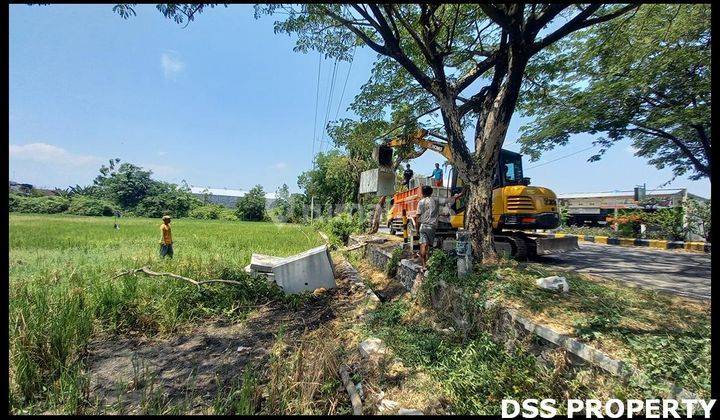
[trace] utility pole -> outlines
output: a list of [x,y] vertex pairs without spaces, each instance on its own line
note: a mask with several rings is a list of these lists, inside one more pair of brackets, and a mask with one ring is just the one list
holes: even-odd
[[311,222],[313,221],[314,217],[314,196],[312,196],[311,199]]

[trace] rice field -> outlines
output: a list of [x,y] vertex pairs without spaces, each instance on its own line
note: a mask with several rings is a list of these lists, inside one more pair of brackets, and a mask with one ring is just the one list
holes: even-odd
[[[324,243],[322,239],[311,227],[285,224],[183,219],[172,221],[175,258],[162,260],[158,256],[161,220],[139,218],[119,219],[120,229],[114,229],[114,218],[55,215],[11,214],[9,218],[9,282],[10,406],[14,413],[59,412],[74,413],[86,400],[87,378],[83,370],[84,352],[90,339],[100,333],[122,333],[130,330],[160,336],[175,332],[200,319],[216,316],[243,317],[248,304],[261,303],[279,297],[278,292],[264,281],[251,278],[243,270],[253,252],[283,256],[290,255]],[[213,284],[199,289],[181,280],[138,276],[115,277],[118,272],[147,265],[151,270],[169,272],[196,279],[223,278],[245,282],[246,287]]]

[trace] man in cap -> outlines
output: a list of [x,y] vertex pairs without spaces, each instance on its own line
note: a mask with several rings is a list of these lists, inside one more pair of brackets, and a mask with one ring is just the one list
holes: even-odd
[[172,218],[168,215],[162,216],[163,223],[161,226],[162,238],[160,242],[160,256],[162,257],[169,256],[171,259],[173,256],[173,250],[172,243],[173,245],[170,223]]

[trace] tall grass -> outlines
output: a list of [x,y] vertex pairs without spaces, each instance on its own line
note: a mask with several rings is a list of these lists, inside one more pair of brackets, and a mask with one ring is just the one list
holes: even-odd
[[[120,229],[116,231],[110,218],[57,215],[10,215],[10,224],[10,393],[11,409],[15,412],[59,411],[79,414],[87,400],[87,381],[82,364],[88,342],[94,334],[135,330],[150,335],[171,333],[194,320],[214,316],[240,318],[247,313],[247,306],[279,297],[279,291],[264,280],[248,276],[243,270],[253,252],[285,256],[322,244],[322,239],[308,226],[183,219],[172,222],[175,258],[162,260],[158,256],[160,221],[152,219],[120,219]],[[139,276],[112,278],[120,271],[145,265],[156,271],[168,271],[196,279],[225,278],[243,282],[244,286],[213,284],[199,289],[180,280]]]

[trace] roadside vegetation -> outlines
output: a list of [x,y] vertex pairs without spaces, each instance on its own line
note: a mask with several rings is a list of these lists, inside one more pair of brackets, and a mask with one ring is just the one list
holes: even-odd
[[[556,272],[535,264],[525,264],[506,259],[496,266],[484,266],[468,278],[459,280],[456,275],[455,259],[440,251],[433,254],[431,267],[423,287],[426,303],[431,289],[441,281],[459,288],[461,299],[460,305],[472,313],[483,307],[485,301],[491,300],[503,306],[516,309],[523,315],[591,345],[614,358],[628,362],[631,366],[647,375],[653,388],[662,389],[663,381],[668,381],[698,394],[708,396],[710,392],[711,319],[709,303],[626,286],[615,281],[567,272]],[[568,293],[559,294],[535,287],[535,279],[553,275],[563,275],[571,288]]]
[[[709,242],[711,238],[711,202],[701,202],[690,199],[684,207],[653,209],[653,202],[639,203],[648,207],[648,211],[641,209],[619,209],[617,217],[607,216],[607,226],[568,226],[567,221],[567,214],[563,215],[562,225],[553,231],[577,235],[669,240],[674,241],[684,241],[691,234],[699,235]],[[641,232],[641,224],[646,226],[645,232]],[[612,229],[611,225],[617,225],[617,230]]]
[[[114,229],[111,219],[62,215],[47,216],[10,214],[9,294],[10,398],[12,410],[77,412],[87,401],[87,378],[84,372],[83,360],[88,341],[101,334],[121,334],[132,331],[149,336],[164,336],[177,332],[199,320],[215,317],[238,320],[247,315],[253,305],[284,298],[283,294],[264,280],[252,277],[243,271],[253,251],[285,257],[324,242],[312,228],[305,226],[181,219],[173,222],[176,257],[171,260],[160,260],[157,255],[159,222],[155,219],[122,218],[119,230]],[[119,272],[148,265],[152,270],[170,272],[196,279],[222,278],[243,282],[245,286],[213,284],[198,288],[184,281],[168,278],[152,278],[139,275],[114,278]]]

